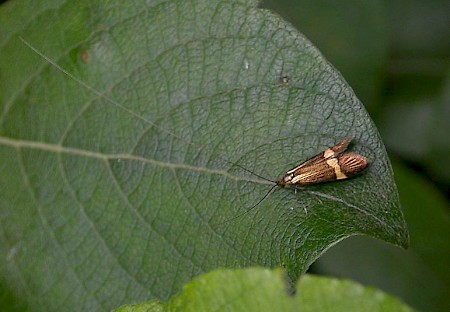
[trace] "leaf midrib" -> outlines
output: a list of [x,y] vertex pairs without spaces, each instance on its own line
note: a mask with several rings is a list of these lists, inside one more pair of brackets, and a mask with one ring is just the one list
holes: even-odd
[[[55,144],[33,141],[14,139],[0,136],[0,145],[9,146],[20,149],[27,148],[53,152],[57,154],[65,154],[78,156],[98,159],[106,161],[117,159],[141,162],[159,167],[171,169],[182,169],[190,171],[200,172],[215,175],[219,175],[238,182],[247,182],[265,185],[273,185],[273,183],[259,179],[254,179],[246,177],[242,177],[231,174],[227,171],[202,167],[179,163],[174,163],[157,160],[130,154],[112,154],[97,152],[71,147],[64,146],[59,144]],[[357,209],[360,213],[368,215],[381,225],[386,226],[387,224],[375,215],[365,210],[342,199],[316,191],[306,191],[310,194],[314,196],[325,198],[334,202],[338,202],[350,208]]]
[[227,171],[202,167],[179,163],[172,163],[148,158],[136,155],[119,153],[120,154],[112,154],[97,152],[55,144],[33,141],[14,139],[0,136],[0,145],[9,146],[20,149],[27,148],[53,152],[57,154],[66,154],[104,160],[108,161],[109,160],[119,159],[124,160],[136,161],[160,167],[172,169],[180,169],[216,175],[220,175],[235,181],[241,181],[267,185],[273,185],[272,183],[264,180],[241,177],[231,174]]

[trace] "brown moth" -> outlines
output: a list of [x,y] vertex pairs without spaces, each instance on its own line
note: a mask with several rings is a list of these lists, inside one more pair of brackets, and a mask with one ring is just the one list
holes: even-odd
[[347,138],[334,146],[329,148],[308,160],[300,164],[296,167],[286,172],[284,176],[280,179],[275,181],[276,185],[281,187],[298,185],[301,186],[344,179],[351,177],[367,168],[368,164],[368,161],[365,157],[355,153],[344,153],[352,139],[353,138]]
[[[353,138],[349,137],[311,158],[303,162],[294,168],[286,172],[282,178],[274,181],[263,177],[254,173],[253,174],[261,178],[274,184],[266,194],[254,205],[242,213],[220,224],[222,224],[237,219],[250,211],[256,207],[271,194],[275,187],[290,187],[303,186],[345,179],[349,178],[361,172],[367,168],[369,163],[367,158],[356,153],[349,152],[344,153]],[[238,166],[247,171],[249,170]]]

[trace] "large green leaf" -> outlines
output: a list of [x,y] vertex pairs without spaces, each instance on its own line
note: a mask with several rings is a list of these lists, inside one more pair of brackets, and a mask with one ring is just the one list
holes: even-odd
[[[388,159],[378,133],[363,107],[341,76],[302,35],[269,11],[258,9],[255,1],[171,1],[104,2],[70,1],[8,2],[0,11],[0,53],[0,180],[1,234],[0,238],[2,302],[7,302],[11,308],[25,306],[30,310],[103,310],[150,298],[165,299],[175,293],[194,276],[218,267],[243,267],[257,264],[270,267],[285,266],[292,279],[296,278],[330,246],[350,235],[365,234],[402,246],[408,245],[408,237]],[[371,164],[367,171],[354,179],[310,187],[302,191],[278,189],[254,210],[227,223],[256,203],[270,188],[269,183],[249,174],[244,167],[270,179],[278,178],[288,169],[348,136],[356,138],[350,149],[369,157]],[[80,80],[75,81],[23,43],[21,37]]]
[[248,312],[281,311],[285,312],[292,311],[311,311],[332,312],[349,311],[412,312],[413,310],[396,299],[380,291],[369,287],[365,287],[350,281],[306,275],[297,283],[298,294],[292,296],[288,295],[282,270],[271,271],[266,269],[256,268],[251,268],[244,270],[219,270],[200,276],[185,286],[182,293],[166,303],[156,302],[150,302],[142,304],[125,306],[115,312],[188,311],[244,311]]

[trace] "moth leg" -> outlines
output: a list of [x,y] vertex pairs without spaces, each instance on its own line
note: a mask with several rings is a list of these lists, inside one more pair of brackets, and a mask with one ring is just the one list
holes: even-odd
[[290,187],[294,189],[294,193],[297,194],[297,192],[299,192],[304,191],[304,187],[298,185],[294,185]]

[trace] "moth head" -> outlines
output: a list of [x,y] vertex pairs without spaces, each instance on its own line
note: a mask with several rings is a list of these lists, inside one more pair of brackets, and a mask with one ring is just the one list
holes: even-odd
[[282,178],[276,181],[276,184],[279,186],[283,187],[291,183],[292,180],[294,176],[294,173],[288,173],[290,174],[285,174]]

